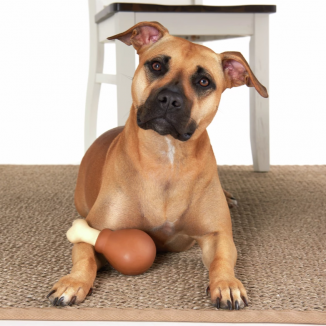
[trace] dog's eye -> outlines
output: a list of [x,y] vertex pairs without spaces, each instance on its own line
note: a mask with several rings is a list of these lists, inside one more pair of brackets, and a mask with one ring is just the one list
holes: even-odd
[[209,84],[209,80],[206,78],[202,78],[199,82],[199,84],[203,87],[207,87]]
[[161,71],[161,64],[159,62],[155,62],[153,63],[152,64],[152,68],[156,71]]
[[145,62],[144,66],[147,77],[150,82],[163,77],[169,70],[169,59],[171,58],[163,55],[160,55],[156,57],[149,60]]

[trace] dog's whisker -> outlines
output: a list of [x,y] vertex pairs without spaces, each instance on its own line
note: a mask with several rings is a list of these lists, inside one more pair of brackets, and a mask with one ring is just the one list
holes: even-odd
[[133,77],[126,75],[122,73],[120,74],[127,78],[131,80],[133,80]]

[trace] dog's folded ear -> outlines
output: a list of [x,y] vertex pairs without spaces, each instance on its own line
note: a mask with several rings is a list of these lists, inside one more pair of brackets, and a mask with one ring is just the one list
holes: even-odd
[[138,54],[142,52],[146,48],[150,46],[154,43],[161,39],[164,35],[169,33],[167,29],[164,26],[157,22],[140,22],[124,32],[107,38],[108,40],[112,40],[117,39],[128,45],[132,45],[136,49]]
[[224,52],[220,54],[222,62],[222,66],[226,82],[226,88],[230,88],[240,86],[245,84],[249,87],[254,87],[261,96],[266,98],[268,97],[268,93],[266,89],[257,79],[251,70],[247,62],[240,52]]

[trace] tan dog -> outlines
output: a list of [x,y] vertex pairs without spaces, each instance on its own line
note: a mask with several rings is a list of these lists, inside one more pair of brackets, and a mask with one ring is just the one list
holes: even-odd
[[[221,95],[225,89],[245,84],[256,89],[264,97],[268,96],[266,89],[258,82],[243,56],[237,52],[225,52],[218,55],[208,48],[171,35],[165,27],[155,22],[141,22],[125,32],[109,38],[118,39],[128,45],[133,45],[139,55],[139,65],[132,81],[132,94],[133,104],[125,127],[118,127],[103,134],[93,143],[86,153],[80,166],[75,194],[75,205],[80,215],[85,217],[90,226],[99,230],[106,228],[114,230],[126,228],[136,228],[147,232],[154,240],[158,250],[177,251],[187,250],[197,241],[202,250],[203,263],[209,271],[209,287],[212,303],[218,308],[239,309],[247,305],[247,294],[242,284],[234,275],[237,252],[233,241],[231,220],[226,198],[220,184],[214,155],[206,129],[216,114]],[[71,273],[57,282],[48,296],[54,305],[65,305],[82,302],[91,290],[98,269],[105,263],[90,244],[79,243],[74,245],[72,253],[73,267]]]

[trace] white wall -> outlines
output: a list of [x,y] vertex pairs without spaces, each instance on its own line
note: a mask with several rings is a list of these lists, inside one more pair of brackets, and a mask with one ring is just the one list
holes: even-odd
[[[88,47],[89,41],[87,0],[74,0],[0,0],[0,31],[1,35],[0,56],[0,164],[79,164],[83,154],[83,135],[84,109],[88,69]],[[324,54],[326,35],[326,22],[325,18],[326,0],[281,1],[227,0],[222,1],[206,0],[204,4],[213,5],[260,4],[277,4],[277,13],[270,16],[270,116],[271,164],[326,164],[326,123],[325,86],[326,66],[324,62]],[[249,137],[249,90],[245,86],[225,91],[216,117],[209,128],[212,144],[219,164],[252,164]],[[101,94],[99,118],[99,133],[115,126],[116,114],[115,86],[105,85]],[[240,51],[249,59],[249,37],[208,43],[217,52],[232,50]],[[106,61],[105,72],[114,71],[114,60],[112,56]],[[108,46],[108,56],[114,48]]]

